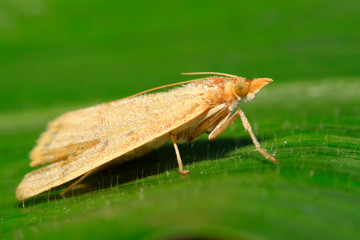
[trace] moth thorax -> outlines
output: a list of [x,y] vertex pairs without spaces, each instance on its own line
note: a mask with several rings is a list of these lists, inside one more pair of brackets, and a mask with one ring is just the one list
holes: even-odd
[[243,79],[239,80],[234,86],[234,90],[237,96],[242,97],[248,96],[247,95],[249,91],[249,89],[250,81],[245,79],[244,77]]

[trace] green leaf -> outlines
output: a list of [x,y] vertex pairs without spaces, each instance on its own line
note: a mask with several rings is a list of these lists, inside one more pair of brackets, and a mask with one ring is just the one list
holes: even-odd
[[[203,138],[194,143],[179,146],[187,169],[192,173],[184,177],[179,176],[174,152],[170,144],[141,158],[112,169],[106,170],[85,180],[86,187],[75,190],[63,199],[57,195],[65,186],[25,201],[25,208],[14,200],[14,191],[23,174],[29,171],[25,154],[31,147],[39,131],[39,126],[49,117],[41,111],[27,122],[18,123],[16,114],[1,118],[2,133],[8,135],[1,143],[3,155],[7,160],[6,165],[0,172],[5,180],[1,182],[2,194],[1,229],[6,236],[23,236],[27,238],[63,238],[69,235],[73,238],[110,236],[119,238],[160,237],[198,237],[237,238],[242,237],[251,239],[326,238],[352,239],[360,233],[358,228],[360,205],[360,173],[359,130],[360,108],[357,100],[360,86],[356,80],[329,81],[282,83],[275,82],[265,88],[253,102],[242,105],[263,146],[280,160],[278,165],[266,163],[260,154],[255,151],[239,120],[216,140],[210,142]],[[15,127],[24,130],[12,135],[5,129],[15,129]],[[19,115],[19,119],[23,119],[24,113]]]

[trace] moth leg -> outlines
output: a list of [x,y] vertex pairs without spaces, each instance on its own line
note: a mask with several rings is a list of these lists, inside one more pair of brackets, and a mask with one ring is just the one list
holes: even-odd
[[184,176],[189,173],[189,170],[183,170],[183,166],[181,158],[176,142],[177,140],[175,135],[171,134],[170,135],[171,139],[173,143],[173,144],[176,154],[179,167],[179,172],[180,172],[182,176]]
[[74,187],[81,182],[88,176],[96,170],[94,169],[92,170],[91,170],[87,172],[83,175],[77,180],[68,187],[61,193],[60,192],[60,196],[63,196],[64,195]]
[[221,133],[231,125],[238,116],[238,114],[234,113],[236,114],[231,115],[232,112],[229,112],[225,117],[225,118],[220,121],[209,135],[208,138],[209,140],[213,140],[218,137]]
[[257,151],[261,153],[265,158],[270,160],[274,162],[278,162],[276,158],[269,154],[263,149],[261,147],[257,139],[252,130],[251,126],[246,117],[244,113],[241,109],[239,109],[232,115],[227,115],[215,128],[211,133],[209,136],[209,140],[213,140],[214,139],[218,136],[227,128],[233,123],[236,118],[240,116],[242,122],[245,129],[249,134],[251,138],[253,143],[255,146]]

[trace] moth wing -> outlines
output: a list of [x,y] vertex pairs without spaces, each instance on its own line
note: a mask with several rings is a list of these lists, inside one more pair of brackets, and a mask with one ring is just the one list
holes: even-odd
[[[74,179],[114,159],[129,153],[166,135],[200,116],[212,107],[212,103],[204,95],[209,94],[209,90],[201,86],[196,87],[188,86],[164,93],[152,94],[122,101],[117,101],[68,113],[51,123],[49,129],[40,139],[38,145],[31,154],[35,162],[42,162],[40,156],[53,156],[48,158],[56,162],[26,174],[24,178],[17,188],[17,199],[23,200]],[[66,150],[66,160],[58,156],[59,149],[66,149],[69,145],[71,150]],[[70,154],[75,149],[75,154]]]
[[[98,167],[140,147],[148,143],[149,139],[137,142],[128,140],[127,147],[123,145],[119,146],[115,140],[116,135],[113,139],[99,142],[91,147],[81,152],[80,154],[71,156],[64,160],[60,160],[48,165],[35,170],[25,175],[19,186],[18,184],[16,195],[18,200],[23,200],[72,180]],[[168,130],[166,130],[153,137],[151,141],[161,137],[161,135],[168,134]],[[182,125],[181,123],[173,127],[175,128]],[[195,117],[202,113],[194,114]]]

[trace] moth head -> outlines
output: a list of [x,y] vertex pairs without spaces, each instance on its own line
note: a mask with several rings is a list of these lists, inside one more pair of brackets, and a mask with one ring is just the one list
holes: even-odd
[[255,98],[256,94],[266,85],[270,82],[274,81],[273,80],[268,78],[256,78],[251,81],[247,79],[243,78],[238,81],[237,81],[234,86],[234,90],[237,96],[241,97],[239,98],[244,98],[248,101],[250,101]]

